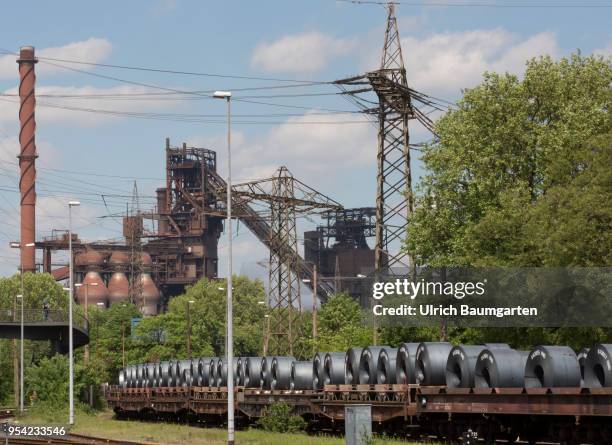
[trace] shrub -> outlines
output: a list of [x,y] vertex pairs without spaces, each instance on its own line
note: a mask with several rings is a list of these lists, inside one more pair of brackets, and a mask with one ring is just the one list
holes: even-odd
[[301,416],[293,414],[293,408],[284,402],[272,403],[265,411],[263,416],[259,419],[258,423],[265,431],[284,433],[293,433],[302,431],[306,428],[307,424],[305,420]]

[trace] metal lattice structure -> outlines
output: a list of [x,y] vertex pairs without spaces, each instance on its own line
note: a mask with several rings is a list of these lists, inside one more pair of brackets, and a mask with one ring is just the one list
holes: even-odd
[[[378,130],[375,266],[377,273],[404,274],[408,271],[414,273],[415,262],[401,249],[408,223],[413,211],[413,203],[410,150],[408,121],[415,118],[427,129],[433,132],[432,121],[412,104],[416,101],[428,106],[437,107],[428,96],[409,88],[405,69],[395,11],[394,4],[389,2],[384,42],[380,69],[349,78],[336,81],[336,85],[343,91],[348,99],[359,107],[376,122]],[[377,101],[363,96],[368,94],[375,93]]]
[[270,217],[267,245],[270,251],[269,262],[269,287],[268,304],[269,310],[264,355],[300,354],[296,347],[302,331],[300,314],[302,307],[300,289],[301,280],[300,265],[303,261],[299,255],[296,225],[296,215],[310,213],[317,209],[341,209],[342,205],[294,178],[286,167],[280,167],[273,177],[233,186],[232,193],[238,210],[243,209],[254,201],[265,202],[269,207]]

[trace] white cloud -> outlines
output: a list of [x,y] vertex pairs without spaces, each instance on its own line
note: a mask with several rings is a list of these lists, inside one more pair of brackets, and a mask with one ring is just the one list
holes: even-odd
[[[98,63],[106,59],[110,54],[112,50],[112,44],[106,39],[93,37],[86,40],[70,43],[63,46],[46,48],[36,51],[36,56],[41,58],[41,61],[37,64],[36,69],[37,75],[47,75],[60,72],[64,73],[68,72],[63,68],[46,63],[42,59],[43,57],[47,58],[85,61],[94,63]],[[0,58],[0,78],[18,79],[18,67],[15,55],[5,55]]]
[[[411,37],[402,38],[402,49],[409,83],[413,88],[433,95],[457,95],[462,88],[475,86],[482,78],[482,74],[487,71],[522,73],[526,61],[532,57],[548,54],[554,57],[559,54],[559,50],[555,34],[548,32],[543,32],[524,38],[500,28],[456,32],[436,33],[423,38]],[[366,64],[368,69],[377,69],[380,48],[374,53],[370,55]]]
[[325,67],[329,60],[334,56],[342,55],[352,51],[355,47],[354,42],[346,39],[340,39],[318,32],[309,32],[300,34],[283,37],[273,42],[266,42],[258,45],[254,50],[251,61],[252,66],[264,71],[273,72],[312,73],[320,70]]

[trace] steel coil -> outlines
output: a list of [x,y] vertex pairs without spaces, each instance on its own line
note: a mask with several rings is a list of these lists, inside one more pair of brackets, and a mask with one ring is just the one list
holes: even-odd
[[585,382],[585,386],[592,388],[603,387],[612,387],[612,344],[599,344],[594,346],[589,350],[585,364],[585,372],[584,376]]
[[378,358],[376,384],[396,384],[396,362],[398,350],[397,348],[385,348],[380,351]]
[[359,364],[359,384],[368,384],[372,385],[377,383],[377,373],[378,357],[381,351],[390,347],[387,346],[369,346],[362,351]]
[[146,381],[145,386],[149,388],[151,388],[156,387],[157,383],[156,375],[156,371],[157,367],[155,363],[150,363],[146,364]]
[[209,377],[210,363],[211,357],[202,357],[197,360],[197,386],[201,386],[203,387],[209,385],[208,381]]
[[499,388],[520,387],[524,387],[524,373],[525,365],[529,352],[525,351],[519,351],[507,348],[487,348],[482,350],[477,359],[475,368],[474,379],[474,385],[478,388]]
[[294,361],[291,368],[291,372],[290,389],[295,390],[307,390],[312,388],[313,382],[313,367],[311,361]]
[[244,368],[244,373],[243,386],[247,388],[261,388],[261,369],[262,357],[248,357],[246,360],[246,365],[242,368]]
[[446,342],[426,342],[420,344],[417,349],[415,357],[415,378],[417,384],[424,385],[444,385],[446,380],[446,365],[452,345]]
[[181,380],[180,369],[180,364],[178,360],[175,360],[170,362],[170,368],[171,384],[168,386],[178,387],[181,383],[180,378]]
[[448,356],[446,367],[446,383],[447,387],[470,388],[474,387],[474,375],[478,357],[485,347],[481,345],[460,345],[452,348]]
[[170,372],[171,362],[167,361],[164,361],[159,363],[160,372],[159,370],[160,378],[158,382],[158,386],[163,387],[167,387],[172,385],[170,383],[171,379]]
[[208,387],[216,387],[216,381],[217,367],[218,357],[212,357],[209,363],[208,370]]
[[345,358],[345,380],[346,384],[350,384],[354,385],[359,383],[359,364],[363,348],[350,348],[347,352]]
[[119,371],[118,380],[118,384],[121,388],[125,388],[127,385],[126,373],[124,369],[122,369]]
[[192,367],[192,363],[190,359],[185,359],[177,361],[178,367],[178,372],[179,380],[176,384],[176,386],[191,386]]
[[326,353],[324,352],[317,352],[314,356],[312,362],[313,372],[312,370],[313,378],[312,385],[312,389],[316,390],[318,389],[322,389],[324,384],[324,364]]
[[577,355],[577,357],[579,364],[581,376],[581,387],[586,387],[584,379],[585,370],[587,355],[588,357],[589,348],[582,348]]
[[134,365],[128,365],[125,372],[126,376],[126,386],[130,388],[133,387],[134,382],[135,378],[135,369]]
[[271,383],[272,379],[271,368],[273,357],[271,356],[265,356],[267,357],[262,357],[261,361],[261,365],[260,378],[261,388],[266,389],[271,389]]
[[323,375],[323,385],[336,385],[345,383],[345,353],[337,352],[330,352],[325,355]]
[[402,343],[398,349],[396,360],[396,382],[400,384],[412,384],[416,383],[415,360],[416,352],[420,343]]
[[531,350],[525,365],[525,387],[529,388],[536,387],[579,387],[581,378],[579,364],[575,352],[570,348],[566,346],[537,346]]
[[143,387],[144,379],[144,374],[145,368],[143,364],[139,364],[137,365],[136,366],[136,372],[135,387],[137,388],[141,388]]
[[[228,382],[228,371],[227,360],[224,358],[220,358],[217,363],[216,380],[216,387],[226,387]],[[238,357],[233,357],[233,364],[232,368],[233,370],[233,374],[234,383],[236,380],[236,374]]]
[[236,374],[235,381],[235,386],[243,386],[242,381],[243,383],[243,362],[244,358],[242,357],[238,357],[237,360]]
[[270,388],[273,390],[285,390],[290,389],[292,365],[296,358],[288,356],[284,357],[274,357],[272,361],[271,372],[271,381]]

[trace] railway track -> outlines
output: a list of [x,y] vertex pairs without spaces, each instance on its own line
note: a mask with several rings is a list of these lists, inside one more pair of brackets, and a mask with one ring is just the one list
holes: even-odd
[[66,437],[46,437],[42,438],[26,437],[20,437],[2,438],[0,435],[0,445],[6,444],[9,445],[39,445],[43,444],[56,445],[135,445],[155,445],[151,443],[126,440],[118,440],[72,433]]

